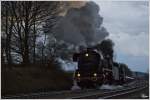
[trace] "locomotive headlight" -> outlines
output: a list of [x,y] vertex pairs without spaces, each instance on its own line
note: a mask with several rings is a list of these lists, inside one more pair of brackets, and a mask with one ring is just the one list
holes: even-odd
[[78,73],[77,76],[80,77],[80,73]]
[[87,53],[84,55],[87,57],[90,55]]
[[92,74],[96,77],[97,75],[97,73]]

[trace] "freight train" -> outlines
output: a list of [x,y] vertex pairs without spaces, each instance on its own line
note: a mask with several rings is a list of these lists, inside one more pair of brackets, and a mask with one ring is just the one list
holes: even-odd
[[102,53],[92,49],[93,48],[87,48],[87,49],[82,51],[78,53],[74,53],[73,57],[73,61],[77,62],[78,63],[78,67],[75,72],[74,75],[74,79],[81,88],[88,87],[97,87],[103,84],[123,84],[125,81],[125,71],[121,66],[120,68],[119,63],[115,62],[112,61],[108,55],[105,58],[102,54]]

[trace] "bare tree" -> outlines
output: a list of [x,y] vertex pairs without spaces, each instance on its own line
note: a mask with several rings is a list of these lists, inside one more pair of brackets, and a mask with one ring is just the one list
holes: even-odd
[[2,16],[2,20],[4,20],[2,23],[2,25],[6,26],[5,27],[1,29],[5,31],[2,32],[3,42],[5,44],[1,45],[5,47],[2,47],[5,52],[6,57],[7,61],[8,64],[12,64],[11,48],[11,44],[12,34],[12,29],[14,24],[13,17],[9,17],[13,14],[12,13],[10,10],[9,6],[9,2],[6,2],[2,3],[2,9],[3,11]]
[[[7,62],[11,63],[12,61],[12,57],[11,56],[12,52],[14,52],[20,55],[22,59],[21,63],[26,64],[32,63],[30,59],[32,55],[32,62],[35,62],[36,58],[36,44],[37,36],[40,34],[41,28],[45,20],[49,19],[53,23],[56,16],[57,16],[60,11],[59,5],[63,5],[62,4],[61,2],[53,2],[35,1],[9,1],[7,2],[3,1],[2,4],[3,4],[2,9],[5,13],[3,15],[3,19],[5,19],[5,22],[2,22],[2,24],[5,24],[4,33],[5,33],[4,36],[6,37],[5,41],[5,47]],[[51,25],[53,26],[55,24]]]

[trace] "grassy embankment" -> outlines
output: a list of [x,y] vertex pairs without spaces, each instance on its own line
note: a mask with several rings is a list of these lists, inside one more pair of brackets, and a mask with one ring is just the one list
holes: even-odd
[[37,65],[23,66],[25,67],[20,66],[16,67],[12,66],[12,69],[9,68],[3,65],[2,64],[1,71],[1,91],[2,95],[10,95],[23,93],[27,93],[49,91],[66,90],[71,88],[72,84],[72,73],[68,73],[57,69],[53,67],[45,67]]

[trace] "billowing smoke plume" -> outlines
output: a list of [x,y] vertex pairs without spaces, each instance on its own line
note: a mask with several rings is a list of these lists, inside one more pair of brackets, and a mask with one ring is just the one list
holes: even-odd
[[80,8],[73,8],[69,9],[66,15],[61,18],[61,19],[55,28],[55,34],[54,34],[57,39],[66,41],[67,42],[72,43],[76,45],[84,44],[85,45],[91,45],[93,42],[94,44],[96,43],[103,40],[105,37],[109,35],[109,34],[105,28],[103,27],[102,26],[103,19],[99,14],[99,6],[93,2],[87,2],[86,5]]

